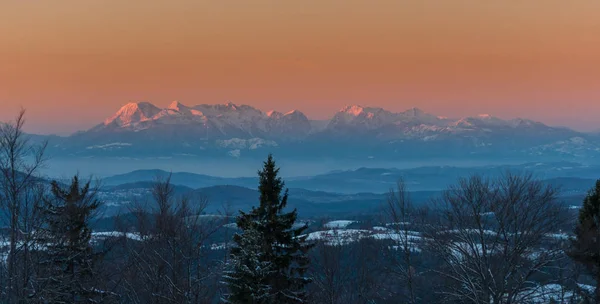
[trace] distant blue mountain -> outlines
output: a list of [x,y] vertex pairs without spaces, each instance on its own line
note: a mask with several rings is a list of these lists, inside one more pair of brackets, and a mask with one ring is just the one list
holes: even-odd
[[[313,195],[319,191],[323,193],[321,197],[326,198],[325,193],[330,194],[344,195],[360,193],[385,193],[396,186],[399,179],[403,179],[409,191],[437,191],[445,188],[449,185],[455,183],[458,178],[475,174],[486,175],[492,177],[509,172],[522,173],[532,173],[537,178],[547,180],[554,180],[556,185],[565,186],[571,190],[591,187],[595,179],[600,177],[600,166],[592,166],[569,162],[558,162],[554,163],[527,163],[519,165],[506,165],[471,167],[435,166],[408,169],[362,168],[354,170],[338,171],[307,177],[291,177],[285,179],[287,186],[300,195]],[[195,189],[214,186],[229,185],[255,189],[258,183],[258,179],[253,177],[235,178],[227,178],[181,172],[171,173],[171,183]],[[107,186],[145,181],[150,182],[156,180],[157,176],[166,177],[170,173],[160,170],[139,170],[128,173],[105,178],[102,183]]]
[[170,172],[154,169],[156,170],[138,170],[123,174],[107,177],[102,180],[103,185],[115,185],[138,182],[142,181],[151,182],[159,180],[163,180],[170,176],[171,183],[178,185],[194,188],[199,188],[217,185],[234,185],[246,187],[255,187],[258,182],[258,178],[225,178],[199,174],[184,172]]

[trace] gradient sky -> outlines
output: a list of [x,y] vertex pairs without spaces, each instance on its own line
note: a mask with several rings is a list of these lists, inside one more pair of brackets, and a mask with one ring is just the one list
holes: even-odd
[[215,0],[126,0],[63,0],[41,1],[0,0],[0,121],[12,117],[21,105],[28,110],[29,131],[65,133],[92,126],[112,114],[125,102],[146,100],[165,107],[174,99],[186,104],[234,102],[253,105],[265,111],[298,109],[316,119],[327,118],[346,104],[381,106],[395,112],[416,106],[434,114],[454,117],[487,113],[505,118],[527,117],[555,125],[565,125],[582,130],[600,129],[600,0],[487,1],[475,0],[407,0],[377,1],[353,0],[253,1]]

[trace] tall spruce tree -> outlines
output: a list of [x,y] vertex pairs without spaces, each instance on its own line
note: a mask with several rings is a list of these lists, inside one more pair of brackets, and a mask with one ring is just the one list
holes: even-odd
[[600,304],[600,180],[598,180],[593,188],[589,192],[584,200],[582,208],[580,209],[578,221],[575,230],[575,237],[572,242],[572,247],[568,255],[574,260],[584,265],[596,281],[595,302]]
[[229,295],[223,300],[227,303],[241,303],[264,304],[269,304],[271,300],[271,288],[269,285],[269,277],[275,273],[275,269],[273,264],[265,259],[261,247],[259,233],[255,228],[245,230],[242,235],[236,234],[233,239],[238,244],[234,251],[235,255],[229,262],[228,267],[223,276],[223,281],[227,284],[230,291]]
[[101,296],[93,285],[94,264],[98,256],[94,252],[90,244],[91,234],[89,223],[100,203],[95,197],[95,193],[90,188],[90,182],[85,183],[81,188],[79,179],[76,175],[72,180],[71,185],[64,188],[56,181],[51,182],[51,196],[45,199],[41,211],[44,221],[41,230],[36,233],[39,246],[45,248],[40,254],[39,292],[32,296],[45,303],[89,303]]
[[[314,245],[306,243],[306,235],[302,235],[308,225],[295,226],[298,211],[284,212],[288,198],[288,191],[284,190],[284,183],[278,175],[279,170],[270,154],[264,164],[263,169],[258,172],[260,198],[258,207],[253,207],[249,214],[241,211],[237,219],[237,227],[243,231],[232,238],[236,244],[231,251],[230,271],[224,279],[229,288],[229,293],[226,298],[226,302],[233,303],[304,303],[306,299],[305,285],[311,281],[304,276],[309,263],[307,252]],[[259,277],[259,282],[253,281]]]

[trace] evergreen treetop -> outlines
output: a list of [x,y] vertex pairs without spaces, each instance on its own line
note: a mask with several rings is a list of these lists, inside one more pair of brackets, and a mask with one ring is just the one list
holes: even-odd
[[45,199],[41,212],[45,223],[38,233],[37,242],[47,249],[41,252],[39,281],[40,291],[35,297],[53,303],[77,303],[88,302],[100,296],[93,285],[94,267],[95,262],[98,257],[90,244],[92,233],[89,223],[100,203],[96,198],[87,181],[81,188],[78,176],[74,176],[70,186],[63,188],[56,180],[51,183],[51,196]]
[[[236,221],[238,228],[242,230],[242,234],[236,234],[233,239],[237,246],[232,249],[231,257],[238,262],[248,254],[248,242],[244,242],[244,238],[255,238],[258,245],[255,250],[255,257],[269,265],[269,275],[266,282],[267,287],[261,290],[268,290],[268,303],[303,303],[305,299],[304,287],[310,280],[304,276],[308,266],[309,260],[306,253],[313,246],[306,243],[306,235],[302,235],[307,228],[305,224],[294,229],[297,218],[297,209],[284,213],[288,198],[288,192],[282,179],[278,177],[279,171],[271,154],[263,165],[263,169],[258,172],[259,178],[259,185],[258,189],[260,194],[258,207],[254,207],[247,213],[241,211]],[[251,282],[240,279],[236,282],[228,282],[231,293],[228,300],[233,303],[243,303],[232,301],[236,298],[249,298],[235,293],[249,288],[238,288],[243,284],[249,285]],[[242,274],[234,275],[230,277],[241,278]],[[239,287],[231,288],[232,284]]]
[[579,213],[579,224],[590,222],[589,224],[592,224],[596,226],[600,224],[600,180],[597,180],[595,186],[588,193],[584,200],[583,205]]

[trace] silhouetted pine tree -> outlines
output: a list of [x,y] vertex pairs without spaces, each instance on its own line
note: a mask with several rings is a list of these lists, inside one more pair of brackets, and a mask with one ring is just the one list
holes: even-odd
[[[304,276],[309,263],[307,252],[313,245],[306,243],[306,235],[301,236],[308,225],[296,227],[297,209],[287,213],[283,211],[287,204],[288,194],[287,190],[282,194],[284,183],[278,175],[279,170],[276,166],[273,158],[270,154],[262,170],[258,172],[259,180],[260,204],[248,213],[241,212],[237,219],[237,227],[242,230],[242,234],[235,234],[233,240],[238,245],[231,249],[231,271],[226,275],[225,282],[229,288],[229,294],[225,300],[230,303],[304,303],[306,298],[305,285],[311,281]],[[260,278],[261,282],[257,286],[252,278]]]
[[582,208],[580,209],[579,216],[575,232],[575,238],[572,242],[572,247],[568,255],[574,260],[584,265],[594,277],[596,280],[596,286],[595,299],[596,303],[600,303],[600,180],[598,180],[594,188],[592,188],[584,200]]
[[41,211],[44,223],[40,231],[36,232],[39,246],[45,249],[40,252],[40,272],[38,280],[40,291],[32,296],[45,303],[90,303],[102,294],[94,288],[93,279],[96,256],[90,244],[91,236],[91,230],[88,225],[94,211],[99,207],[100,203],[90,189],[89,181],[80,188],[79,178],[75,175],[70,186],[63,188],[56,180],[51,183],[51,197],[45,199]]

